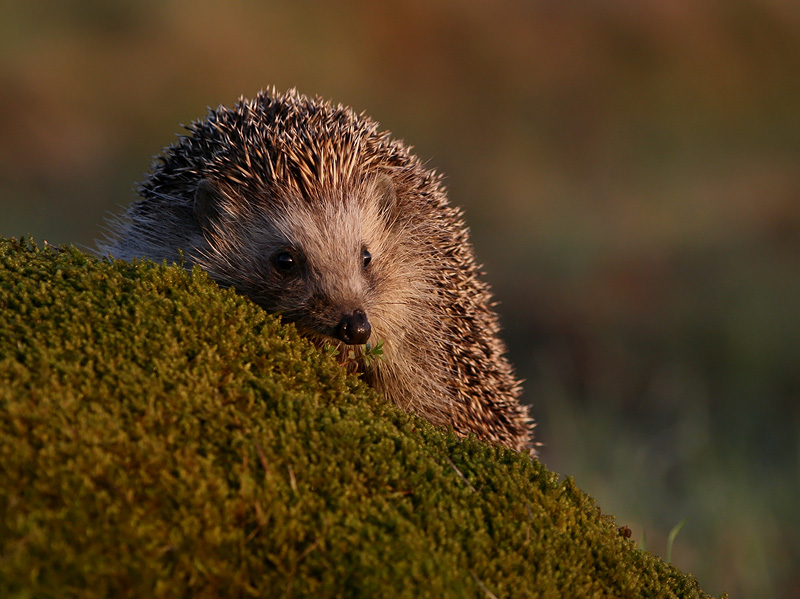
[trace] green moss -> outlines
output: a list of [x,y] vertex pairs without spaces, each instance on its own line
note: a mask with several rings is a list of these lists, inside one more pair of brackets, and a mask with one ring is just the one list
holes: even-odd
[[4,240],[0,242],[0,596],[24,598],[83,597],[703,597],[695,580],[619,536],[614,522],[569,480],[562,482],[535,460],[472,440],[460,440],[390,406],[303,339],[245,299],[215,286],[204,273],[146,263],[101,262],[73,250],[40,250],[28,243]]

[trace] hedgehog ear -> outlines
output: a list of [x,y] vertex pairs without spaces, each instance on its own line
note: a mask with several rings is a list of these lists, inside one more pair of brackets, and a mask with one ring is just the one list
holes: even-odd
[[388,175],[384,173],[379,173],[370,183],[370,194],[374,196],[378,201],[381,213],[388,215],[392,213],[397,203],[397,195],[394,183]]
[[213,182],[207,179],[202,179],[198,185],[194,195],[193,214],[195,220],[200,227],[205,231],[210,230],[220,214],[220,206],[222,197],[219,191]]

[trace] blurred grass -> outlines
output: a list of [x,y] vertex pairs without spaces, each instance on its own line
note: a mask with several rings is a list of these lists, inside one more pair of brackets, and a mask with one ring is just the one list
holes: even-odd
[[688,0],[650,0],[624,4],[535,2],[493,5],[470,1],[408,2],[398,6],[360,2],[195,2],[83,3],[50,1],[3,3],[0,10],[0,234],[91,246],[106,213],[134,199],[133,184],[149,166],[150,156],[173,140],[179,124],[203,116],[206,106],[230,102],[268,85],[317,93],[366,111],[409,143],[434,167],[446,173],[452,201],[465,206],[478,254],[497,293],[512,357],[526,380],[526,398],[535,404],[545,464],[575,479],[639,539],[645,531],[649,548],[664,556],[669,530],[686,518],[672,551],[675,565],[698,576],[704,590],[741,596],[795,597],[800,591],[800,519],[795,506],[800,487],[800,105],[800,5],[786,0],[693,3]]

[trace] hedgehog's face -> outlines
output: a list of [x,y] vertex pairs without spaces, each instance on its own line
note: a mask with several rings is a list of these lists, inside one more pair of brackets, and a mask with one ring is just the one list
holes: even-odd
[[383,341],[392,335],[393,320],[404,311],[403,289],[412,289],[413,258],[407,256],[388,215],[395,199],[394,189],[387,176],[383,176],[351,189],[333,190],[310,200],[293,195],[245,201],[231,193],[222,193],[207,183],[200,184],[196,198],[195,214],[209,244],[198,261],[220,283],[233,286],[270,312],[280,314],[284,320],[295,323],[303,334],[320,341],[332,341],[350,345],[363,345],[370,339]]
[[373,261],[374,240],[365,237],[361,224],[363,216],[355,203],[322,201],[318,203],[285,202],[270,208],[265,228],[269,233],[258,241],[262,276],[258,291],[252,298],[269,311],[280,313],[285,320],[295,323],[306,334],[336,339],[348,345],[363,345],[369,339],[372,328],[370,321],[370,295],[375,283],[378,260]]

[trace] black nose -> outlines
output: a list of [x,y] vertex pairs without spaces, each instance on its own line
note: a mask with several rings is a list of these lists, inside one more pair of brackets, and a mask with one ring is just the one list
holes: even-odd
[[364,310],[354,310],[352,313],[344,315],[341,320],[336,329],[336,335],[338,339],[349,345],[364,345],[369,338],[371,331],[371,327]]

